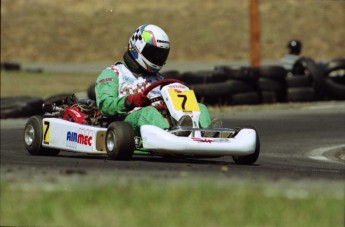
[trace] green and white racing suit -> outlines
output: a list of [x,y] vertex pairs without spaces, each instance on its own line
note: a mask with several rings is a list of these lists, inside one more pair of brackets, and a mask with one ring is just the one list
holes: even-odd
[[[114,119],[122,119],[132,125],[136,136],[140,136],[140,127],[144,125],[153,125],[163,129],[167,129],[170,127],[168,122],[154,106],[155,102],[150,106],[140,108],[138,107],[132,110],[126,109],[124,102],[127,95],[134,94],[141,92],[152,83],[165,78],[162,75],[158,73],[144,75],[134,75],[123,63],[119,62],[113,65],[112,65],[101,72],[96,81],[96,102],[99,109],[103,115],[116,118]],[[207,128],[211,121],[210,115],[207,108],[204,104],[199,103],[199,107],[201,112],[199,122],[201,128]],[[157,88],[148,93],[148,98],[151,99],[160,95],[160,91],[158,87]]]

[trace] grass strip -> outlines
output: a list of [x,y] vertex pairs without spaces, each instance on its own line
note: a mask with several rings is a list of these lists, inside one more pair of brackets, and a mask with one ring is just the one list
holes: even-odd
[[265,184],[248,182],[236,184],[228,184],[220,181],[208,180],[179,180],[174,182],[161,180],[127,180],[113,178],[103,184],[88,182],[82,184],[43,184],[45,183],[27,185],[23,184],[15,187],[7,182],[1,182],[1,221],[0,225],[5,226],[342,226],[344,219],[344,204],[342,199],[326,191],[297,189],[285,190],[275,190]]
[[22,71],[16,72],[1,71],[1,97],[27,95],[31,96],[46,97],[58,94],[65,93],[69,93],[86,92],[88,88],[91,84],[95,82],[98,75],[94,74],[82,73],[34,73]]

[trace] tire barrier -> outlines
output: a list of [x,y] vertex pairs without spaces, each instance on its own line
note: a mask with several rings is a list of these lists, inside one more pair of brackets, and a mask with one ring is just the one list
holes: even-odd
[[326,89],[328,96],[330,99],[341,100],[345,100],[345,85],[343,84],[337,83],[331,79],[330,78],[326,78]]
[[[212,69],[192,72],[192,71],[181,73],[177,70],[173,70],[162,72],[164,78],[173,78],[182,81],[194,91],[200,102],[211,105],[250,105],[264,103],[299,102],[305,102],[327,100],[345,100],[345,58],[340,58],[334,59],[322,65],[316,63],[312,58],[304,57],[296,62],[291,72],[286,71],[283,67],[276,65],[253,67],[244,66],[240,67],[233,67],[229,65],[222,65],[216,66]],[[1,97],[1,118],[10,118],[25,117],[42,114],[42,103],[59,103],[71,94],[58,94],[44,99],[37,97],[28,96],[8,97]],[[87,89],[87,95],[89,99],[95,100],[95,84],[91,84]],[[14,65],[13,71],[18,66]],[[2,63],[1,68],[6,67]]]
[[325,96],[325,79],[323,73],[323,71],[320,65],[316,64],[314,60],[310,58],[304,57],[306,58],[302,58],[296,62],[296,65],[300,65],[299,67],[303,70],[302,75],[306,75],[311,83],[311,86],[314,90],[314,95],[315,100],[323,100]]
[[332,79],[338,79],[339,81],[339,83],[345,84],[345,58],[337,58],[339,59],[334,59],[326,64],[324,68],[324,73],[326,77],[330,76],[331,77],[335,77]]
[[339,58],[331,61],[326,64],[324,70],[325,83],[325,87],[326,93],[329,99],[341,100],[345,100],[345,58]]
[[177,76],[179,80],[183,81],[194,90],[199,99],[206,104],[219,105],[233,105],[286,102],[306,102],[326,100],[345,100],[345,58],[339,58],[332,60],[323,66],[315,62],[312,58],[306,57],[301,57],[295,64],[291,72],[278,65],[273,65],[254,67],[233,67],[225,65],[215,66],[212,70],[206,71],[188,72],[180,74],[176,71],[168,73],[170,77]]
[[180,74],[180,80],[186,83],[186,85],[193,89],[196,95],[201,102],[212,105],[227,105],[250,104],[256,104],[261,102],[261,96],[256,82],[258,78],[256,73],[257,69],[246,67],[234,68],[223,65],[214,67],[215,69],[192,72],[187,72]]
[[308,102],[316,100],[315,95],[315,91],[313,87],[312,86],[312,80],[310,76],[304,75],[291,75],[293,74],[286,76],[287,92],[287,101],[290,102]]
[[72,94],[69,93],[63,94],[59,94],[51,96],[45,99],[39,97],[31,96],[23,96],[5,97],[1,97],[1,119],[12,118],[20,118],[29,117],[35,115],[40,115],[44,113],[42,108],[44,103],[54,103],[57,105],[61,105],[66,98]]
[[282,82],[272,79],[262,77],[258,79],[258,84],[260,91],[266,93],[264,94],[269,94],[269,93],[273,96],[271,97],[275,97],[274,100],[272,100],[268,99],[266,103],[279,102],[285,102],[286,100],[286,86]]
[[186,72],[181,75],[181,77],[185,83],[190,84],[198,84],[213,83],[224,82],[227,80],[227,76],[226,74],[215,72],[217,71],[203,70],[205,71],[190,72]]
[[42,105],[45,101],[41,98],[32,96],[19,96],[17,97],[1,97],[1,118],[14,118],[27,117],[38,114],[42,114],[43,113],[42,109]]
[[1,62],[0,64],[1,70],[8,71],[24,71],[32,73],[42,73],[43,71],[43,69],[42,68],[34,67],[23,67],[20,63],[14,62]]
[[1,62],[1,70],[14,71],[20,71],[21,69],[21,65],[19,63],[13,62]]
[[181,76],[180,72],[177,70],[168,70],[170,71],[166,71],[162,72],[162,75],[165,77],[163,78],[170,79],[175,79],[180,80]]
[[62,105],[64,100],[67,100],[65,99],[73,94],[70,93],[60,93],[62,94],[57,94],[49,97],[44,100],[44,103],[52,104],[54,103],[58,106]]
[[223,82],[206,83],[192,84],[186,84],[192,89],[193,89],[196,95],[202,102],[206,104],[217,105],[224,105],[233,104],[233,96],[240,93],[250,92],[254,91],[251,86],[239,80],[230,79]]

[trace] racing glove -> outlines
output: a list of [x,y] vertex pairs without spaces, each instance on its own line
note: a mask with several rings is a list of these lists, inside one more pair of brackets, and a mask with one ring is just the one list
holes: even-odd
[[151,102],[148,98],[147,96],[142,93],[138,93],[136,94],[128,95],[125,99],[124,104],[126,108],[130,110],[135,108],[136,107],[142,107],[147,106],[151,104]]

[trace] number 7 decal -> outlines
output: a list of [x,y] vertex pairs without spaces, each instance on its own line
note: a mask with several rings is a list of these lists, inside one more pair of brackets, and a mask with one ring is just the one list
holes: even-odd
[[187,100],[187,96],[185,95],[176,95],[180,98],[183,98],[182,105],[181,103],[182,110],[185,110],[185,105]]
[[43,129],[44,133],[43,140],[44,144],[49,144],[50,136],[50,122],[48,121],[44,121],[44,124]]
[[200,111],[199,108],[194,92],[191,90],[186,90],[178,93],[173,89],[169,89],[168,92],[173,104],[175,110],[179,111],[188,112],[196,111]]

